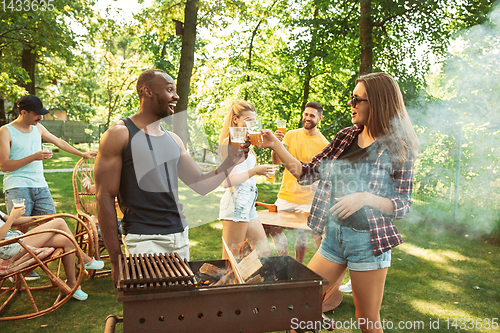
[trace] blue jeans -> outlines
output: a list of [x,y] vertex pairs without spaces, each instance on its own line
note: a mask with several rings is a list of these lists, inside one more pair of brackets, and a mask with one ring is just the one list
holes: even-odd
[[19,198],[25,198],[25,212],[22,216],[32,216],[52,214],[56,213],[54,202],[48,187],[43,187],[41,188],[13,188],[5,191],[5,201],[7,209],[7,212],[11,212],[13,205],[12,200]]
[[336,224],[335,222],[329,221],[325,232],[325,236],[318,251],[321,256],[330,261],[342,265],[346,264],[349,269],[355,271],[366,271],[382,269],[390,267],[391,263],[391,252],[390,250],[377,257],[374,256],[370,234],[370,230],[362,230]]

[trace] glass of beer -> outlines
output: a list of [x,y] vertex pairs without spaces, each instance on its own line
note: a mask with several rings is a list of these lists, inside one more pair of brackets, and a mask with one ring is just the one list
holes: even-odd
[[274,182],[275,178],[275,175],[277,167],[274,165],[268,165],[273,167],[273,169],[272,173],[270,173],[266,174],[266,181],[270,182]]
[[286,132],[286,122],[287,124],[286,120],[278,119],[280,120],[276,120],[277,129],[280,130],[284,135]]
[[231,144],[239,147],[240,145],[245,143],[247,128],[245,127],[229,127],[229,132],[231,143]]
[[13,205],[13,209],[20,209],[24,207],[25,203],[25,199],[23,198],[17,198],[12,200]]
[[246,120],[245,122],[247,126],[247,130],[248,130],[251,143],[251,144],[255,146],[263,143],[263,140],[261,132],[262,128],[262,119],[258,118],[254,119],[256,120]]
[[42,150],[46,152],[52,152],[54,145],[51,143],[43,143],[42,146]]

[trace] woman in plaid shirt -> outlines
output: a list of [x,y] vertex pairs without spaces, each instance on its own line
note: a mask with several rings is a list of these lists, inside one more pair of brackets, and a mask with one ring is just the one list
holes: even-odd
[[325,232],[325,236],[319,249],[309,263],[308,267],[328,280],[331,288],[338,289],[338,281],[348,268],[351,276],[353,297],[356,308],[356,316],[363,332],[381,332],[380,311],[387,271],[391,261],[391,248],[402,243],[401,237],[391,219],[400,219],[410,210],[414,159],[418,150],[418,140],[404,105],[402,94],[396,81],[387,73],[375,73],[358,77],[355,88],[350,97],[351,115],[354,126],[341,130],[326,148],[309,163],[302,163],[291,156],[270,130],[263,130],[264,143],[261,147],[272,148],[278,155],[284,164],[303,186],[320,180],[307,224],[318,233]]

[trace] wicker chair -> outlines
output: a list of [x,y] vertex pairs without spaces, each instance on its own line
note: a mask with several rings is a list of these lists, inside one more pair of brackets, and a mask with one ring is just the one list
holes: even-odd
[[[74,245],[75,249],[69,252],[65,252],[60,248],[34,248],[26,245],[21,240],[25,235],[0,241],[0,247],[17,242],[28,252],[16,261],[0,267],[0,321],[29,319],[41,316],[55,310],[69,300],[77,290],[83,277],[84,265],[83,252],[80,247],[81,239],[86,238],[89,230],[83,221],[72,215],[66,214],[53,214],[44,217],[23,225],[23,229],[42,224],[57,217],[74,219],[80,231],[76,236],[76,241],[69,235],[62,230],[51,229],[36,231],[31,234],[41,234],[49,232],[61,234],[71,240]],[[76,276],[77,281],[74,287],[70,288],[60,277],[62,262],[62,257],[76,253],[76,261],[80,264]],[[39,267],[38,271],[41,277],[39,280],[27,283],[24,275]],[[13,277],[13,282],[8,279]]]
[[[97,205],[96,194],[87,192],[87,190],[82,184],[83,179],[88,178],[92,184],[95,184],[94,177],[94,159],[85,159],[81,158],[77,163],[74,168],[72,177],[75,203],[78,217],[82,219],[87,225],[92,235],[93,244],[88,243],[88,247],[81,248],[90,256],[92,255],[97,259],[101,260],[105,259],[109,259],[109,255],[105,254],[104,253],[106,249],[103,241],[99,237],[98,229],[99,225],[97,214]],[[91,270],[90,271],[86,271],[87,277],[92,278],[96,275],[110,274],[112,270],[103,270],[99,271]],[[121,219],[122,215],[118,207],[117,208],[118,219]]]

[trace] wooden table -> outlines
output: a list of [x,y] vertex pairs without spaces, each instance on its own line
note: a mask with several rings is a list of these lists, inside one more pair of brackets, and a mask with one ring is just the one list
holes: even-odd
[[268,210],[258,210],[257,213],[261,222],[265,226],[274,226],[281,227],[285,229],[300,229],[311,232],[313,231],[307,226],[307,213],[298,213],[282,211],[276,212],[272,212]]
[[310,213],[299,213],[283,211],[277,211],[276,205],[267,204],[256,202],[256,206],[262,206],[268,209],[266,210],[257,210],[257,213],[261,222],[267,233],[269,227],[276,227],[283,228],[273,231],[278,235],[282,234],[284,229],[295,230],[302,230],[313,234],[316,243],[319,249],[321,242],[321,235],[314,233],[312,229],[307,224],[307,218]]

